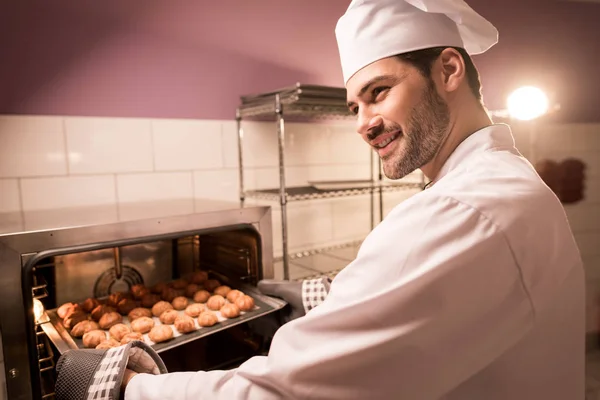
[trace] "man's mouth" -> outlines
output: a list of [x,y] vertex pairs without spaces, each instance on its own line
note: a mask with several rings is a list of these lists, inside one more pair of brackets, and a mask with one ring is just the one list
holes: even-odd
[[374,148],[380,149],[384,148],[394,141],[397,137],[401,135],[401,131],[398,131],[391,134],[382,135],[382,137],[375,140],[374,140],[372,144]]

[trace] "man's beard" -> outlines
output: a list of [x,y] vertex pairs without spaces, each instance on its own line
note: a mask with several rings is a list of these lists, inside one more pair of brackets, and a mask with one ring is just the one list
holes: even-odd
[[[406,128],[402,133],[398,149],[394,153],[382,158],[384,174],[391,179],[400,179],[431,161],[437,154],[447,133],[450,121],[449,109],[446,103],[436,91],[433,81],[430,81],[422,94],[422,98],[409,115]],[[392,132],[401,130],[400,126],[395,123],[393,125],[387,126],[382,130],[385,132]]]

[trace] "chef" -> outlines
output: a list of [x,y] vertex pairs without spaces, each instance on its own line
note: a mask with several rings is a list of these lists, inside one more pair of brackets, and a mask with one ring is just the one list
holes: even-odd
[[356,129],[366,143],[378,152],[387,176],[396,180],[420,168],[431,182],[426,189],[396,206],[365,240],[356,258],[332,282],[323,301],[305,314],[283,325],[274,336],[269,355],[251,358],[235,370],[161,374],[126,374],[125,400],[212,399],[226,400],[243,399],[461,399],[561,400],[584,399],[584,276],[581,258],[561,204],[514,145],[509,126],[492,123],[481,100],[479,78],[470,56],[486,51],[497,42],[497,30],[461,0],[354,0],[337,24],[336,32],[349,109],[357,115]]

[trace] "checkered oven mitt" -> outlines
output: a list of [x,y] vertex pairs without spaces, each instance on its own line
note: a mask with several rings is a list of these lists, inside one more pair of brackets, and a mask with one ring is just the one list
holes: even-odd
[[150,346],[141,341],[134,341],[125,345],[105,350],[90,349],[70,350],[64,353],[57,362],[56,400],[119,400],[122,380],[126,369],[132,370],[139,373],[160,374],[167,373],[167,369],[159,356]]
[[263,280],[258,283],[258,289],[264,294],[282,298],[290,305],[290,313],[284,318],[285,322],[304,316],[307,312],[314,308],[323,302],[327,296],[330,288],[331,280],[327,277],[321,277],[321,278],[299,281],[289,281]]

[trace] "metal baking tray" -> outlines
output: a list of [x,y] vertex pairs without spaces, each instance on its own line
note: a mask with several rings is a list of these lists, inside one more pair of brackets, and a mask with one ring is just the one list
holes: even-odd
[[[142,336],[146,344],[151,345],[156,352],[159,353],[229,328],[272,313],[284,307],[287,303],[282,300],[264,295],[252,286],[241,285],[237,288],[253,298],[255,303],[255,308],[247,312],[241,312],[239,317],[228,319],[224,318],[219,311],[213,311],[217,316],[219,322],[211,327],[201,327],[198,325],[197,318],[193,318],[197,329],[191,333],[182,334],[175,329],[174,325],[170,325],[173,331],[174,335],[173,339],[159,343],[155,343],[150,340],[147,333]],[[41,321],[41,327],[61,354],[71,349],[81,349],[85,348],[81,338],[75,338],[71,336],[56,313],[57,309],[54,309],[46,311]],[[158,317],[153,317],[156,326],[162,324]],[[123,323],[130,326],[127,316],[123,316]],[[108,330],[106,330],[107,338],[109,337]],[[184,314],[184,311],[179,311],[180,314]],[[190,304],[194,302],[190,299]]]

